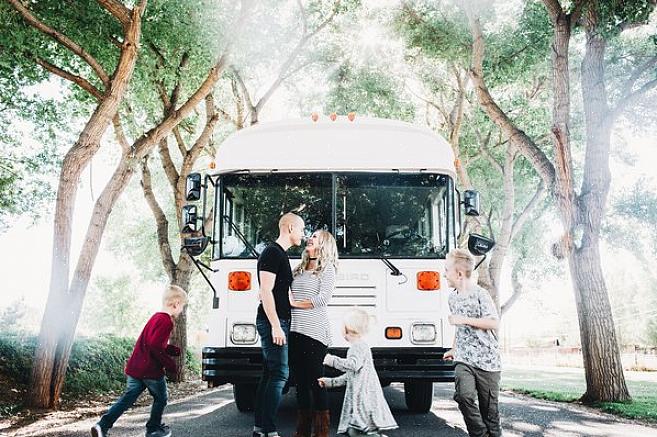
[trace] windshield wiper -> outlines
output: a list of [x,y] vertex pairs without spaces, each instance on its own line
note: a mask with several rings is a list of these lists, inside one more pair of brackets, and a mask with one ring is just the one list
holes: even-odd
[[240,231],[236,225],[230,218],[228,215],[224,215],[223,217],[225,221],[229,224],[236,234],[242,241],[255,257],[258,258],[259,256],[258,252],[255,249],[248,241],[246,238]]
[[397,267],[393,265],[389,259],[388,259],[383,255],[379,255],[381,260],[391,271],[391,275],[394,276],[401,276],[402,274],[401,272]]

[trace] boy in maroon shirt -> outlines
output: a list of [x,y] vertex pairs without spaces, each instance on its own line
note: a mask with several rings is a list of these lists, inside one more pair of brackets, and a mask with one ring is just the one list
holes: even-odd
[[176,366],[172,356],[180,356],[180,348],[168,344],[169,337],[174,327],[174,319],[180,315],[187,302],[187,294],[183,289],[177,286],[171,285],[166,288],[163,298],[163,310],[152,316],[143,329],[136,343],[132,354],[126,365],[125,372],[127,376],[127,388],[123,394],[91,430],[91,437],[106,437],[109,430],[120,416],[131,407],[142,392],[147,389],[153,397],[153,403],[149,420],[146,425],[146,437],[169,437],[171,433],[168,427],[161,422],[163,411],[167,403],[167,390],[165,378],[165,370],[170,374],[176,374]]

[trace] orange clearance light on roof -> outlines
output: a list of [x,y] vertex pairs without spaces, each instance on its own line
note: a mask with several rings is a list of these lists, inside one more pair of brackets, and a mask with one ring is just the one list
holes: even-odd
[[337,117],[337,113],[333,112],[334,113],[331,113],[329,117],[331,120],[332,121],[336,121]]
[[319,118],[319,114],[317,112],[313,112],[311,115],[311,118],[313,122],[317,122]]
[[216,163],[215,161],[211,161],[209,164],[209,168],[212,169],[216,169]]
[[348,120],[353,122],[355,118],[356,114],[355,112],[349,112],[347,118],[348,116]]
[[387,327],[385,331],[385,335],[386,339],[396,340],[402,338],[402,331],[401,327]]
[[237,271],[233,272],[230,272],[228,276],[228,286],[229,290],[236,291],[246,291],[251,289],[251,273],[244,271]]
[[424,291],[431,291],[440,289],[440,274],[435,271],[421,271],[417,273],[417,289]]
[[460,159],[455,159],[454,164],[456,168],[459,168],[461,166],[461,162]]

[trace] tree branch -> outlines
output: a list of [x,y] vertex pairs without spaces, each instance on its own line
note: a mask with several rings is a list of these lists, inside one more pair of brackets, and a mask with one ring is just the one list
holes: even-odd
[[130,10],[121,2],[116,0],[96,0],[100,5],[112,15],[122,24],[124,28],[128,26],[131,22]]
[[112,121],[114,129],[115,135],[117,141],[121,147],[124,154],[128,154],[131,148],[130,142],[128,140],[123,129],[118,111],[113,118]]
[[505,303],[501,305],[500,310],[501,315],[505,314],[523,293],[523,287],[519,279],[520,268],[518,266],[518,261],[516,260],[512,269],[512,294]]
[[156,227],[158,246],[164,267],[171,282],[175,277],[176,265],[173,258],[169,241],[168,230],[168,221],[164,212],[157,201],[152,188],[151,176],[148,164],[148,155],[142,159],[142,178],[141,185],[144,196],[156,220]]
[[559,1],[560,0],[543,0],[543,2],[547,9],[552,20],[555,21],[559,15],[563,13],[563,9]]
[[162,167],[173,190],[175,191],[179,180],[179,176],[175,166],[169,152],[167,137],[163,137],[160,141],[158,145],[158,149],[161,160]]
[[[340,4],[340,0],[336,0],[331,14],[310,33],[306,33],[307,28],[304,25],[304,31],[301,38],[279,70],[278,76],[269,88],[258,101],[253,109],[256,111],[251,113],[252,119],[252,123],[258,121],[257,118],[259,113],[267,102],[285,79],[287,73],[290,69],[292,65],[301,52],[303,48],[308,42],[311,39],[320,32],[333,20],[337,13],[338,8]],[[305,11],[300,4],[304,22],[305,24]]]
[[84,60],[95,72],[106,88],[109,86],[110,78],[98,61],[93,57],[79,45],[66,36],[43,23],[38,19],[24,6],[20,0],[7,0],[27,22],[30,25],[59,43]]
[[182,71],[187,65],[189,60],[189,52],[186,51],[182,56],[181,60],[178,67],[176,74],[177,78],[176,83],[172,91],[170,99],[170,106],[173,107],[177,106],[179,98],[181,87],[181,83],[180,79]]
[[551,187],[555,179],[555,168],[546,155],[525,132],[515,126],[509,117],[497,104],[490,93],[484,81],[483,72],[484,42],[478,18],[469,16],[473,38],[471,75],[480,104],[491,120],[499,127],[510,142],[514,144],[531,163],[545,182],[547,186]]
[[87,80],[80,76],[75,75],[60,68],[41,58],[33,57],[34,61],[48,71],[60,77],[76,84],[100,101],[103,97],[103,93]]
[[516,235],[521,231],[525,224],[531,212],[536,206],[540,201],[542,201],[546,193],[545,183],[541,180],[537,189],[533,196],[523,210],[519,215],[514,222],[512,226],[511,233],[511,239],[515,238]]

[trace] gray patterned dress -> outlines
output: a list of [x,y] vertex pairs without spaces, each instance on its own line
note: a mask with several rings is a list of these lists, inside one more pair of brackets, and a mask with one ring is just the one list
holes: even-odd
[[374,366],[370,348],[364,341],[359,341],[352,344],[347,353],[347,359],[328,354],[325,360],[326,364],[345,373],[338,377],[328,379],[326,384],[329,388],[347,385],[338,431],[339,434],[347,433],[348,428],[353,428],[364,433],[375,432],[399,428],[384,397],[382,389]]

